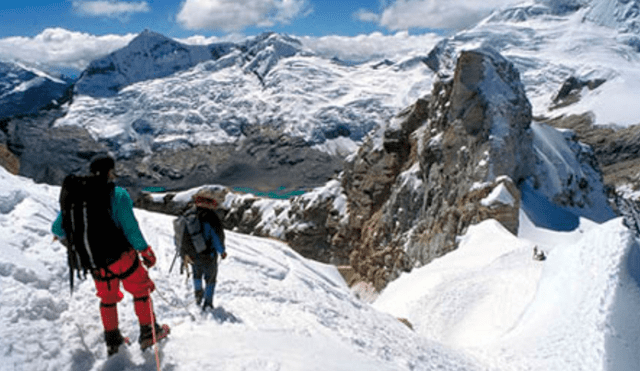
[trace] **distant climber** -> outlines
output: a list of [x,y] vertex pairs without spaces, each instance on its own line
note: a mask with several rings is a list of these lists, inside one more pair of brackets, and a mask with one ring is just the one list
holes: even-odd
[[213,309],[213,300],[216,284],[218,265],[218,253],[223,260],[227,257],[224,230],[221,221],[216,213],[217,201],[205,192],[200,191],[193,196],[190,205],[179,217],[174,220],[175,244],[184,266],[191,265],[196,303],[202,306],[202,310]]
[[546,256],[543,250],[537,248],[539,247],[535,246],[534,245],[533,252],[533,259],[538,261],[542,261],[546,260]]
[[127,191],[113,184],[116,178],[114,159],[109,156],[99,156],[93,160],[90,166],[91,175],[86,176],[70,175],[65,178],[60,195],[61,211],[51,228],[55,238],[59,240],[67,247],[72,291],[74,271],[81,277],[86,277],[87,271],[92,275],[100,302],[100,310],[108,356],[116,353],[125,340],[119,329],[117,305],[124,297],[120,289],[121,281],[125,290],[132,294],[134,299],[134,309],[140,325],[140,334],[139,341],[141,349],[146,349],[159,339],[166,337],[169,332],[168,325],[161,326],[157,324],[150,296],[155,287],[146,270],[156,264],[155,254],[144,238],[133,213],[133,203]]

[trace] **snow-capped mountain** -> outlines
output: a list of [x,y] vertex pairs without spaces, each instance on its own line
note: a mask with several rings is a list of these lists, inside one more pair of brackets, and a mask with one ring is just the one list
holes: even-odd
[[61,100],[66,99],[65,95],[70,86],[70,81],[62,77],[56,77],[49,74],[36,68],[27,66],[23,64],[14,62],[4,62],[0,61],[0,119],[18,114],[30,114],[45,106],[52,104],[59,104]]
[[192,67],[203,61],[219,58],[231,52],[235,45],[230,44],[216,44],[208,46],[193,46],[185,45],[159,34],[145,30],[125,48],[117,51],[103,58],[93,61],[81,75],[75,86],[75,93],[99,97],[115,96],[122,88],[140,81],[161,78]]
[[433,74],[423,63],[387,64],[374,63],[356,66],[346,66],[304,50],[299,41],[291,37],[269,33],[235,44],[216,44],[208,46],[186,46],[151,32],[143,32],[124,49],[93,63],[83,74],[76,85],[74,102],[65,118],[58,121],[57,125],[78,125],[86,128],[98,139],[108,140],[112,150],[126,156],[128,151],[148,151],[192,145],[236,142],[242,137],[244,128],[253,125],[270,128],[291,136],[300,137],[311,144],[323,144],[328,140],[344,136],[357,143],[369,131],[389,119],[397,110],[413,101],[429,88]]

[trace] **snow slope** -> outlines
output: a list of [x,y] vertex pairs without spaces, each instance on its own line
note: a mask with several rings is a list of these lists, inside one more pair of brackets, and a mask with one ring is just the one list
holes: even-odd
[[[640,320],[637,315],[640,305],[640,293],[637,280],[630,275],[630,268],[637,270],[638,260],[630,260],[629,256],[638,254],[638,244],[618,218],[600,225],[581,218],[579,228],[571,232],[555,232],[535,227],[522,212],[519,236],[513,236],[494,220],[488,220],[470,228],[457,250],[392,282],[374,303],[374,308],[410,319],[418,333],[457,349],[465,350],[500,370],[596,370],[636,371],[640,358],[635,350],[640,332]],[[545,251],[547,257],[545,261],[532,260],[533,246]]]
[[[172,243],[172,217],[136,210],[142,231],[158,255],[158,265],[149,271],[157,286],[157,291],[152,295],[158,318],[172,327],[170,338],[160,346],[160,363],[163,370],[403,370],[487,370],[472,357],[419,336],[393,317],[375,310],[355,297],[349,290],[335,268],[306,260],[280,242],[227,232],[228,258],[221,263],[214,312],[203,316],[192,300],[191,283],[175,269],[168,273],[175,250]],[[57,213],[57,199],[59,188],[35,184],[29,180],[11,175],[0,168],[0,336],[0,370],[156,370],[154,352],[141,353],[136,344],[107,361],[97,300],[91,279],[76,283],[76,291],[70,297],[64,247],[51,239],[50,226]],[[120,329],[135,340],[139,331],[133,310],[131,296],[127,294],[120,304]]]
[[[333,267],[306,260],[280,242],[227,232],[228,259],[221,262],[214,312],[203,316],[192,302],[191,283],[175,269],[169,273],[173,252],[170,216],[135,210],[143,232],[158,255],[158,265],[150,271],[159,289],[152,295],[158,317],[173,328],[169,339],[160,346],[161,369],[272,370],[544,370],[633,371],[640,361],[636,348],[640,333],[640,289],[640,252],[637,242],[617,218],[600,225],[583,218],[572,232],[556,232],[536,227],[523,211],[517,238],[491,219],[469,228],[458,249],[392,282],[371,306],[355,298]],[[157,369],[153,352],[141,353],[135,344],[106,362],[101,325],[91,280],[81,281],[70,297],[64,248],[52,239],[48,229],[57,212],[58,187],[37,184],[0,169],[0,350],[0,370],[146,370]],[[130,295],[119,305],[121,330],[135,340],[138,332]],[[534,245],[546,252],[545,262],[531,259]],[[415,331],[400,323],[395,317],[408,318]]]

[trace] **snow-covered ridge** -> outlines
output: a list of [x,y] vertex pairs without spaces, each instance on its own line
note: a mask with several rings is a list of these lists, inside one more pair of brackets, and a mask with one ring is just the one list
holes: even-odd
[[[288,135],[301,136],[309,143],[322,145],[327,152],[338,153],[348,151],[326,141],[346,136],[352,143],[341,143],[341,147],[350,148],[372,129],[388,122],[393,115],[430,91],[433,75],[424,64],[442,73],[450,73],[460,51],[489,45],[514,63],[520,73],[535,117],[548,117],[593,111],[597,124],[633,125],[640,116],[640,106],[634,103],[640,90],[640,39],[636,30],[638,1],[539,0],[531,1],[496,12],[478,25],[444,40],[427,57],[412,52],[395,60],[382,60],[352,65],[316,55],[291,36],[268,33],[239,42],[207,45],[186,45],[148,31],[141,34],[127,47],[93,64],[83,75],[76,88],[77,96],[66,117],[58,121],[58,125],[77,125],[87,128],[94,138],[105,140],[111,150],[123,156],[169,148],[186,148],[194,145],[235,142],[242,138],[243,127],[254,125],[270,127]],[[595,89],[583,88],[578,103],[559,107],[555,99],[563,84],[570,78],[586,81],[605,81]]]

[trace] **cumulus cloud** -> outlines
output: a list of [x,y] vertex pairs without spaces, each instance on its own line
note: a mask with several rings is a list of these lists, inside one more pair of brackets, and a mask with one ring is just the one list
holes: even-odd
[[74,32],[60,28],[48,28],[35,37],[12,37],[0,39],[0,59],[9,60],[18,60],[47,67],[82,70],[93,60],[104,56],[127,45],[137,34],[96,36],[84,33]]
[[380,20],[380,16],[377,14],[369,10],[364,9],[360,9],[355,13],[354,14],[354,18],[360,21],[365,22],[371,22],[376,23]]
[[308,14],[311,10],[308,0],[247,0],[243,1],[233,0],[186,0],[177,16],[177,20],[187,29],[200,29],[230,31],[238,31],[250,26],[269,27],[278,23],[285,24],[298,17]]
[[398,60],[412,56],[412,54],[427,54],[443,37],[436,34],[411,35],[407,32],[398,32],[393,35],[384,35],[377,32],[365,35],[359,35],[354,37],[336,36],[313,37],[305,36],[300,38],[304,46],[318,54],[331,58],[336,57],[342,60],[358,62],[370,60],[376,58],[386,58]]
[[520,1],[522,0],[452,0],[448,1],[436,0],[397,0],[388,4],[379,16],[379,25],[391,30],[405,30],[412,28],[451,29],[455,30],[465,28],[473,25],[488,15],[494,10]]
[[102,17],[102,16],[111,17],[120,17],[129,15],[135,13],[148,12],[151,10],[147,2],[137,2],[139,3],[101,0],[96,1],[73,1],[72,3],[74,10],[80,14],[84,15]]

